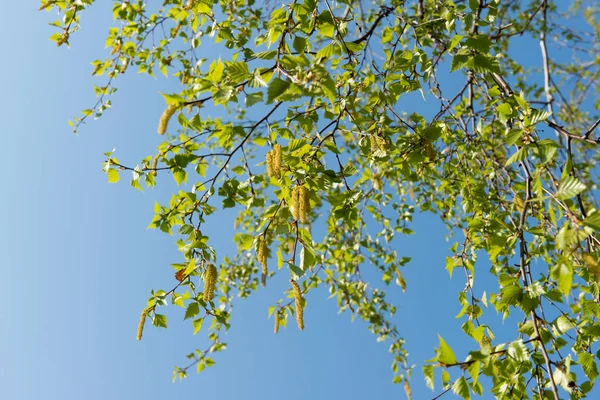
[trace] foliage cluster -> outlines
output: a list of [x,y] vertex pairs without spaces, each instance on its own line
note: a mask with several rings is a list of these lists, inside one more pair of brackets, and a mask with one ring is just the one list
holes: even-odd
[[[301,329],[306,292],[325,285],[341,309],[364,320],[379,340],[389,340],[395,382],[403,384],[409,398],[411,368],[400,331],[391,322],[397,307],[386,300],[386,291],[366,283],[360,270],[376,271],[386,285],[393,282],[405,290],[403,270],[410,259],[397,253],[395,238],[410,234],[414,212],[435,212],[457,238],[445,263],[450,276],[457,269],[464,272],[466,288],[458,293],[464,332],[473,349],[460,361],[441,336],[434,356],[422,367],[427,384],[466,398],[486,392],[500,398],[584,398],[596,382],[600,325],[600,208],[597,202],[599,149],[600,5],[595,1],[511,0],[426,0],[408,1],[304,0],[258,3],[254,0],[166,0],[160,4],[144,0],[114,1],[114,21],[105,41],[111,55],[93,62],[93,74],[107,77],[106,83],[95,88],[99,102],[72,122],[76,130],[87,118],[100,116],[109,106],[117,76],[130,71],[178,77],[182,90],[164,95],[167,105],[157,130],[163,135],[156,153],[131,166],[107,152],[104,169],[112,183],[129,171],[132,187],[153,186],[170,175],[182,187],[167,204],[157,204],[151,226],[174,235],[183,259],[173,264],[176,274],[172,289],[154,290],[142,315],[158,327],[168,326],[162,307],[170,303],[183,308],[197,334],[207,321],[210,347],[189,354],[190,364],[175,369],[175,377],[184,378],[193,365],[199,371],[213,364],[212,354],[225,349],[221,333],[229,327],[233,296],[247,297],[276,272],[291,275],[285,298],[269,309],[275,320],[275,333],[294,315]],[[203,226],[221,207],[238,209],[234,254],[217,255]],[[66,46],[93,0],[48,0],[40,8],[60,12],[52,40]],[[497,313],[506,318],[516,315],[511,342],[498,343],[488,316]],[[490,273],[497,284],[484,291],[474,289],[475,278]],[[225,49],[226,59],[204,59],[206,45]],[[532,38],[539,43],[539,54],[519,54],[520,46]],[[200,290],[199,278],[208,281],[208,295]],[[442,382],[434,382],[434,370],[441,370]],[[484,253],[492,268],[482,269]],[[414,105],[427,99],[428,109]],[[537,60],[530,68],[522,63]]]

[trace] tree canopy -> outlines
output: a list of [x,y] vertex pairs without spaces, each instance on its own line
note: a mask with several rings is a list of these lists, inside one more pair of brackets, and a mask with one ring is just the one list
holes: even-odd
[[[303,330],[307,292],[324,285],[342,310],[364,320],[378,341],[389,341],[394,383],[403,383],[408,398],[414,364],[421,366],[427,384],[442,394],[451,391],[463,398],[491,393],[498,398],[584,399],[598,377],[600,322],[600,213],[598,204],[600,125],[600,4],[594,1],[438,0],[399,1],[301,0],[279,2],[247,0],[125,0],[113,2],[114,25],[109,28],[106,43],[110,54],[93,62],[93,74],[104,82],[94,88],[99,101],[70,122],[76,131],[91,117],[100,117],[109,107],[121,73],[174,76],[180,82],[179,90],[164,94],[165,112],[157,116],[157,153],[119,160],[113,152],[105,153],[104,171],[112,184],[127,176],[134,188],[152,187],[171,178],[181,187],[167,204],[156,204],[150,226],[172,235],[182,256],[173,262],[174,280],[153,291],[142,313],[137,336],[141,340],[145,322],[167,328],[166,305],[181,306],[195,333],[206,332],[212,345],[188,354],[189,362],[174,369],[174,380],[214,364],[213,354],[226,348],[221,334],[228,329],[234,297],[246,298],[277,273],[289,275],[289,285],[279,288],[283,297],[270,308],[275,334],[292,320]],[[429,360],[409,359],[400,328],[393,324],[396,306],[386,299],[386,292],[411,287],[402,274],[411,262],[396,245],[413,232],[412,217],[417,212],[436,213],[448,228],[451,256],[442,261],[450,277],[459,270],[465,279],[464,289],[457,293],[464,336],[472,351],[460,360],[440,335]],[[51,41],[67,47],[95,0],[43,0],[40,9],[59,11]],[[230,207],[238,214],[231,232],[237,251],[219,255],[204,225]],[[513,334],[510,342],[495,339],[499,315]],[[433,379],[439,369],[442,381]]]

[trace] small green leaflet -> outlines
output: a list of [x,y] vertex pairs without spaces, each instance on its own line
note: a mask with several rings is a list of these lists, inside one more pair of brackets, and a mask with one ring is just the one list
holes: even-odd
[[573,197],[579,194],[584,191],[587,187],[585,184],[574,177],[569,175],[564,178],[561,182],[558,191],[556,195],[559,200],[565,200]]
[[600,211],[594,210],[593,209],[583,221],[583,224],[596,230],[600,230]]
[[519,150],[507,160],[505,164],[507,166],[520,161],[524,160],[527,156],[527,152],[526,148],[522,147]]
[[193,334],[195,335],[196,334],[201,330],[204,319],[205,318],[201,318],[197,319],[194,319],[192,323],[194,330]]
[[423,365],[422,369],[426,384],[430,389],[434,390],[434,366],[432,365]]
[[197,302],[193,301],[188,306],[183,320],[191,318],[195,316],[199,313],[199,307]]
[[557,265],[552,268],[551,274],[552,278],[556,280],[558,285],[559,289],[563,295],[569,295],[572,286],[573,276],[573,268],[567,263],[559,260]]
[[438,334],[440,345],[438,349],[437,361],[443,364],[449,365],[457,362],[456,358],[452,350],[444,340],[441,335]]
[[468,384],[465,379],[462,375],[458,380],[456,380],[452,386],[452,391],[459,396],[464,399],[470,399],[470,392]]
[[153,319],[152,320],[152,324],[157,327],[167,328],[167,317],[164,315],[159,314],[155,314]]
[[268,91],[268,95],[267,104],[271,103],[278,97],[285,92],[290,85],[290,82],[281,79],[277,77],[272,80],[273,81],[269,84]]
[[107,173],[108,177],[108,182],[111,183],[117,183],[119,180],[120,179],[119,175],[118,170],[110,168],[112,169],[108,169]]
[[290,269],[292,279],[296,280],[303,276],[305,272],[305,271],[295,265],[290,262],[288,265]]
[[578,361],[588,379],[593,383],[599,375],[598,368],[593,355],[586,352],[582,352],[578,354]]
[[519,362],[524,362],[529,360],[529,353],[521,338],[510,343],[508,347],[508,355],[513,359]]

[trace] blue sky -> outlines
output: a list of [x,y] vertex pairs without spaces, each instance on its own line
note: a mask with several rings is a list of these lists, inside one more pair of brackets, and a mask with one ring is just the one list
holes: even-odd
[[[95,102],[92,86],[104,81],[92,78],[90,62],[103,55],[106,30],[112,19],[109,6],[96,7],[83,18],[84,29],[73,36],[71,48],[58,48],[47,39],[53,31],[48,25],[50,14],[37,12],[38,2],[11,2],[0,30],[4,39],[5,62],[0,63],[2,117],[4,195],[0,197],[3,220],[1,234],[0,277],[5,301],[0,305],[3,319],[0,329],[0,398],[13,400],[46,399],[108,399],[221,398],[261,399],[404,398],[403,387],[393,384],[387,343],[378,343],[361,322],[350,323],[349,315],[338,315],[336,304],[324,289],[310,292],[305,313],[306,331],[300,332],[292,323],[276,337],[272,332],[272,319],[268,319],[268,307],[277,301],[286,286],[286,274],[280,274],[246,301],[236,301],[230,332],[224,337],[229,349],[215,356],[216,365],[203,373],[173,384],[171,380],[174,365],[185,365],[185,354],[207,345],[202,332],[193,337],[191,324],[183,319],[183,311],[169,307],[169,330],[146,328],[142,342],[134,340],[139,315],[152,288],[167,287],[174,280],[170,263],[181,260],[172,237],[146,228],[152,217],[153,202],[169,199],[172,180],[142,193],[131,188],[126,179],[110,186],[101,170],[104,152],[116,147],[115,157],[127,164],[134,164],[145,155],[152,154],[160,140],[155,126],[165,104],[158,91],[169,91],[176,81],[131,75],[119,80],[112,111],[83,127],[78,135],[73,135],[67,121]],[[431,358],[440,332],[461,358],[466,355],[465,338],[455,317],[460,310],[456,295],[465,285],[461,270],[450,281],[444,267],[449,245],[445,240],[446,230],[433,215],[416,215],[413,227],[417,234],[399,240],[399,254],[414,257],[404,272],[409,287],[406,294],[391,286],[389,295],[399,305],[395,321],[406,339],[411,361],[418,365],[412,383],[414,399],[432,398],[433,393],[425,387],[419,370],[423,360]],[[232,247],[233,224],[215,224],[210,228],[213,238]],[[442,391],[438,379],[436,393]]]

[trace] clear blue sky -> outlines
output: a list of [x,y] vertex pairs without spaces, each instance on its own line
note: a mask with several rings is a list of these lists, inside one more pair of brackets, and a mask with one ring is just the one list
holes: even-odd
[[[168,287],[174,278],[170,263],[181,260],[172,238],[158,231],[146,230],[155,200],[167,200],[173,185],[161,184],[142,193],[131,188],[126,179],[115,185],[109,185],[101,168],[103,153],[117,147],[116,157],[127,164],[134,164],[145,155],[152,154],[161,137],[156,134],[156,122],[165,104],[158,91],[170,91],[176,81],[130,75],[118,81],[119,91],[113,99],[114,108],[73,135],[66,121],[95,102],[92,85],[105,82],[91,77],[91,61],[103,55],[105,35],[112,19],[109,4],[94,7],[83,19],[84,29],[73,36],[71,49],[57,48],[49,39],[51,14],[37,12],[38,1],[9,1],[1,29],[5,57],[0,65],[3,154],[2,161],[3,194],[0,198],[2,221],[0,256],[0,279],[2,290],[0,337],[0,398],[9,400],[142,399],[270,399],[405,398],[402,386],[393,384],[387,343],[377,343],[362,322],[351,323],[348,315],[337,315],[337,306],[324,289],[309,293],[305,317],[306,329],[302,333],[291,323],[275,337],[267,308],[279,299],[288,279],[282,273],[246,301],[236,301],[230,332],[224,337],[229,349],[215,356],[216,365],[198,376],[194,371],[186,381],[171,383],[173,366],[186,364],[185,355],[207,343],[203,333],[193,336],[189,321],[183,321],[183,311],[169,306],[169,330],[147,327],[142,342],[135,341],[136,324],[151,288]],[[431,358],[440,332],[461,358],[467,355],[459,320],[453,318],[460,310],[456,294],[465,286],[462,271],[457,270],[454,279],[449,281],[444,261],[449,245],[445,240],[446,230],[433,215],[416,215],[413,227],[417,234],[399,241],[399,254],[413,256],[413,261],[404,271],[409,288],[406,294],[391,286],[390,297],[398,303],[396,322],[406,339],[411,362],[417,364],[412,385],[415,400],[434,397],[425,386],[419,369],[423,360]],[[233,224],[216,224],[210,229],[214,238],[232,247]],[[439,375],[435,394],[441,391]]]

